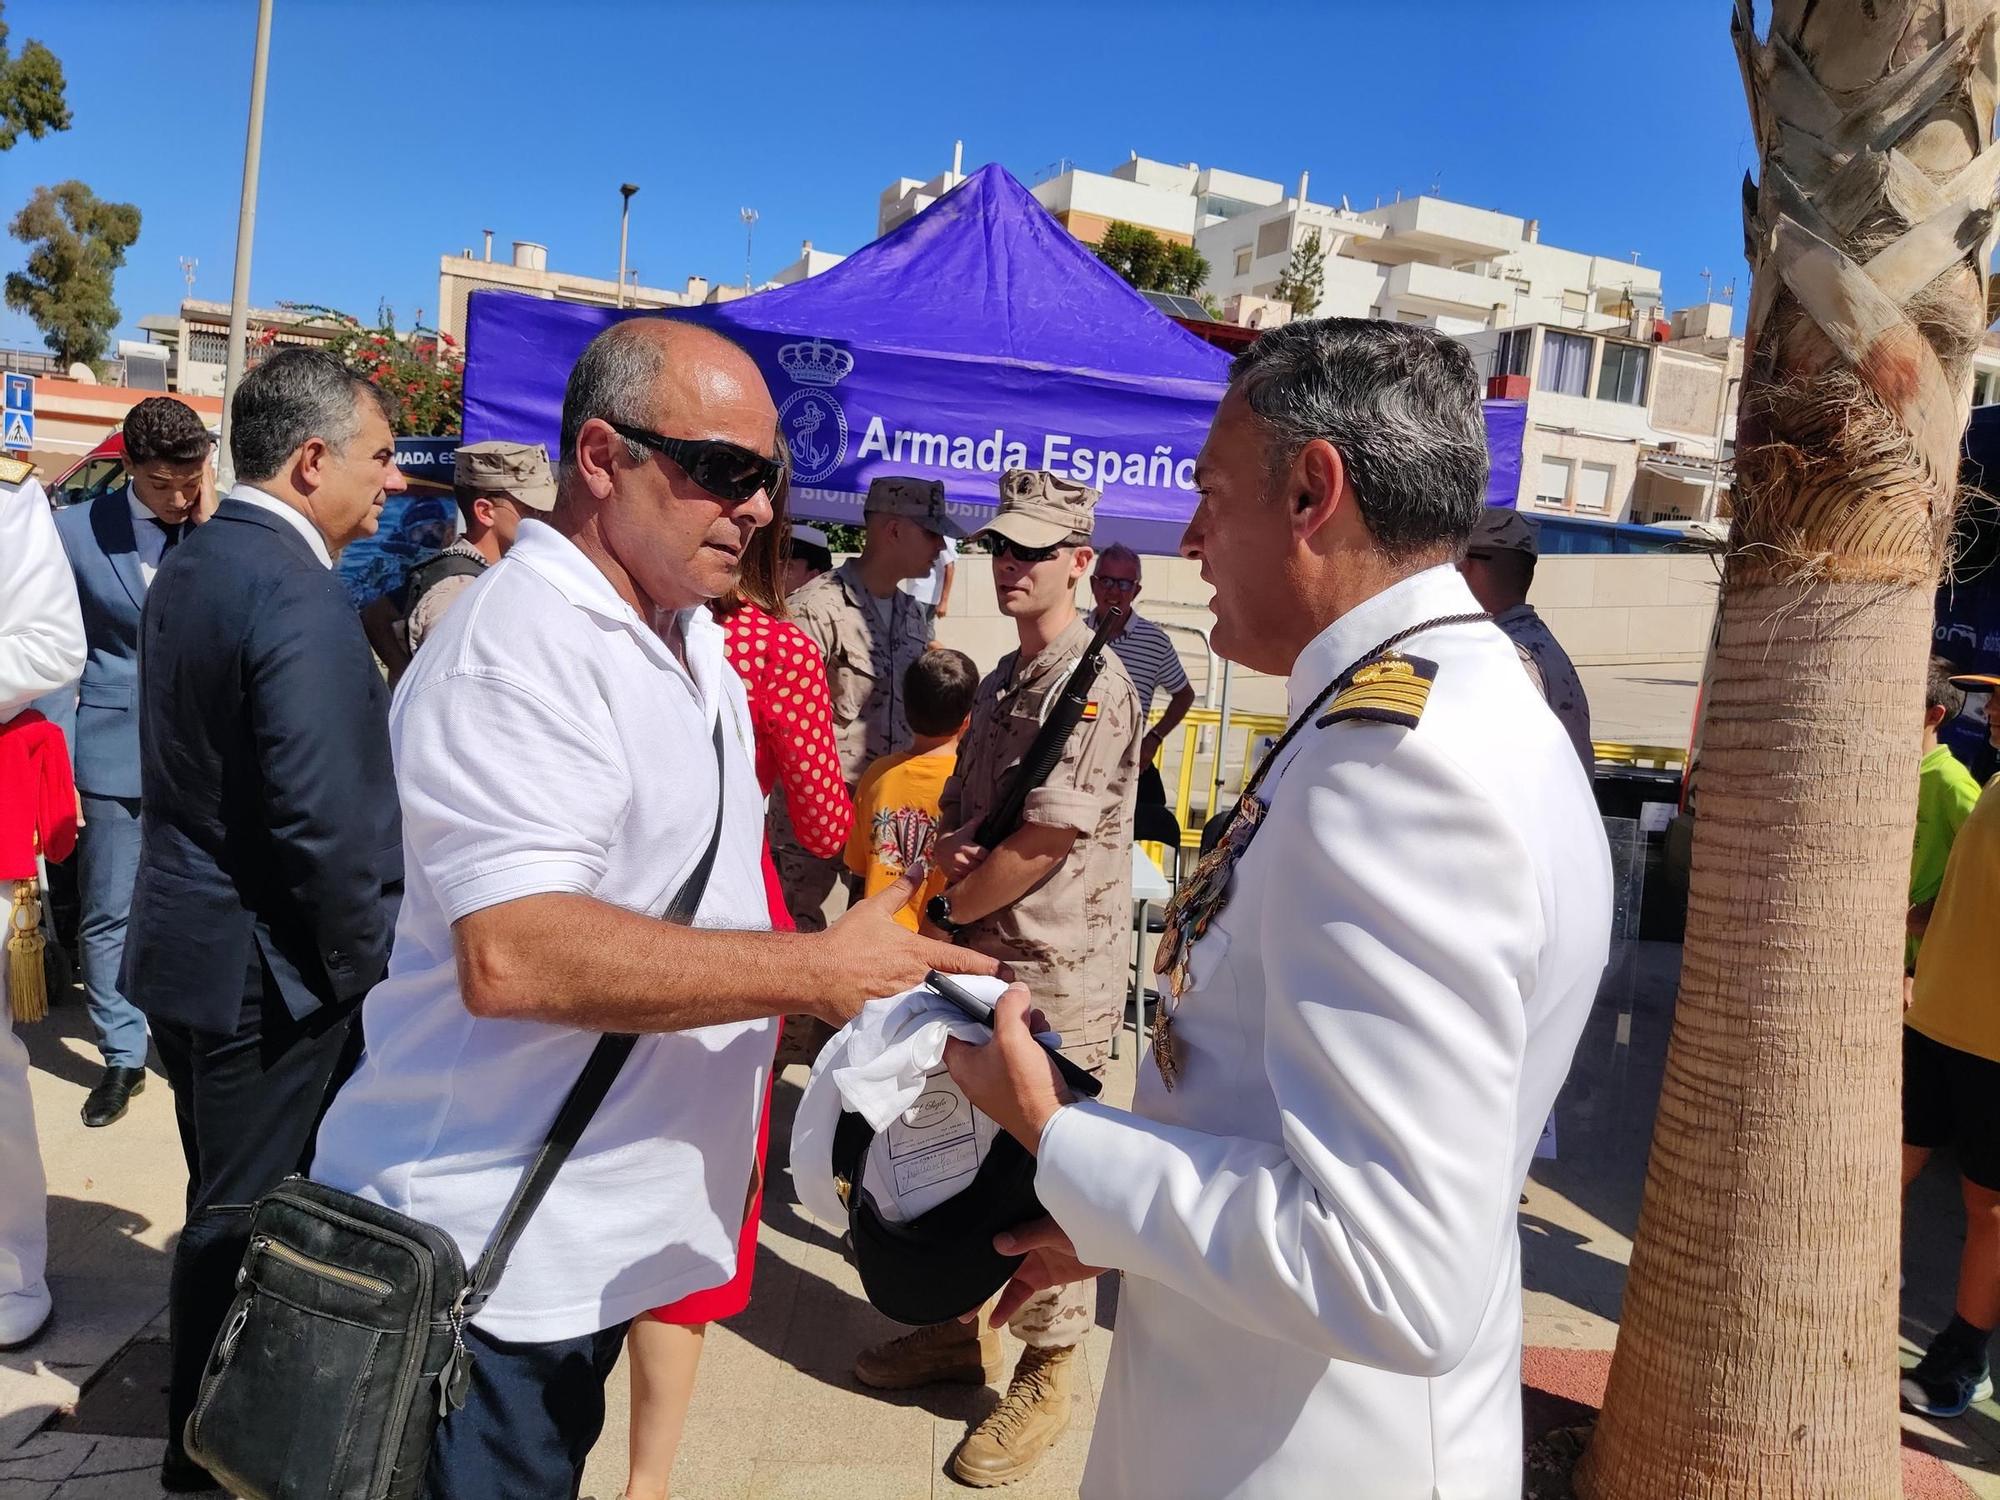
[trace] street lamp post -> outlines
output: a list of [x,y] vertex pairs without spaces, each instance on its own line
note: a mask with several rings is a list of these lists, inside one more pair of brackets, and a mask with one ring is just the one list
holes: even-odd
[[631,197],[640,189],[635,184],[625,183],[619,189],[622,200],[617,305],[622,308],[626,305],[626,269],[629,223],[629,209]]
[[233,484],[234,476],[229,447],[231,404],[245,367],[252,253],[261,155],[261,141],[273,0],[259,0],[259,4],[233,279],[218,467],[218,486],[225,491]]
[[746,226],[746,270],[744,287],[747,294],[752,290],[752,246],[754,234],[754,225],[759,216],[755,208],[743,207],[740,211],[740,216]]

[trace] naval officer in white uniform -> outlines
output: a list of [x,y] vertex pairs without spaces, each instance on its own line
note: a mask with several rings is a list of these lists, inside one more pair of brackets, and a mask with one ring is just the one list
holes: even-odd
[[1115,1268],[1126,1274],[1083,1496],[1516,1500],[1521,1490],[1519,1192],[1607,961],[1611,900],[1608,853],[1589,785],[1563,729],[1452,566],[1479,512],[1487,472],[1478,376],[1465,347],[1426,328],[1329,319],[1270,330],[1238,360],[1196,470],[1200,504],[1181,545],[1216,589],[1214,646],[1233,661],[1289,678],[1292,727],[1261,768],[1223,841],[1176,898],[1160,953],[1167,1001],[1130,1112],[1069,1098],[1029,1033],[1027,993],[1011,991],[989,1047],[952,1046],[951,1070],[977,1102],[1038,1155],[1037,1190],[1051,1217],[1002,1247],[1032,1251],[994,1317],[1039,1287]]
[[[43,695],[74,682],[82,672],[87,646],[77,593],[43,490],[28,462],[0,453],[0,726],[18,716]],[[52,1306],[46,1279],[46,1187],[29,1090],[27,1049],[12,1029],[6,965],[0,962],[0,1351],[27,1347],[48,1323]],[[27,788],[0,785],[0,800],[28,795]],[[9,911],[6,892],[0,892],[0,919]]]

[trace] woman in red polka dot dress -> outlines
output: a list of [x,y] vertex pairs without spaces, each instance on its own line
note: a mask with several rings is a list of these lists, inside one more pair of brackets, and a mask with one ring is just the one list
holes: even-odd
[[[818,648],[786,615],[782,589],[788,528],[782,494],[774,498],[774,520],[754,536],[744,556],[737,589],[711,606],[726,632],[726,657],[744,681],[752,721],[757,776],[767,797],[780,782],[792,822],[803,847],[820,857],[835,858],[845,848],[853,818],[852,802],[843,777],[834,736],[825,668]],[[684,1427],[707,1322],[739,1313],[747,1305],[755,1260],[770,1106],[768,1085],[756,1148],[756,1168],[739,1242],[737,1272],[729,1282],[660,1308],[635,1321],[628,1339],[632,1394],[626,1500],[666,1500],[675,1453]],[[767,840],[761,857],[772,929],[793,930]]]

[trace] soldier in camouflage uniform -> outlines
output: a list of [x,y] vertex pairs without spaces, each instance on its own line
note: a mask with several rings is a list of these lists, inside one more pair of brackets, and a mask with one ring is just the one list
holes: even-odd
[[[985,530],[995,540],[994,579],[1001,611],[1015,619],[1022,644],[981,682],[954,775],[942,795],[939,828],[958,830],[939,853],[956,882],[926,912],[930,928],[1010,965],[1062,1039],[1066,1056],[1101,1075],[1125,996],[1131,916],[1131,851],[1143,715],[1129,677],[1116,656],[1107,652],[1088,707],[1050,778],[1026,798],[1024,823],[996,849],[953,858],[1004,794],[1092,634],[1075,605],[1076,585],[1089,569],[1096,491],[1045,471],[1013,471],[1002,477],[1000,510]],[[962,1445],[951,1466],[961,1481],[979,1486],[1009,1483],[1026,1474],[1068,1425],[1074,1351],[1092,1321],[1086,1285],[1045,1292],[1020,1308],[1009,1325],[1027,1346],[1001,1406]],[[984,1381],[998,1374],[998,1337],[985,1328],[956,1324],[919,1331],[865,1352],[855,1366],[858,1379],[877,1388],[899,1389],[940,1380]]]
[[1538,543],[1532,526],[1515,510],[1488,506],[1476,524],[1460,569],[1475,598],[1513,642],[1525,669],[1568,734],[1588,776],[1594,776],[1595,764],[1588,701],[1573,663],[1527,599],[1538,559]]
[[[871,482],[865,504],[867,534],[862,553],[804,586],[787,600],[793,622],[818,645],[826,667],[835,738],[849,792],[872,762],[907,746],[912,736],[904,715],[901,689],[906,668],[930,646],[934,634],[927,610],[897,587],[905,579],[927,576],[947,537],[963,538],[963,529],[946,514],[943,487],[938,481],[883,476]],[[800,932],[819,931],[826,925],[821,911],[841,871],[840,859],[820,859],[799,848],[780,800],[773,805],[770,843],[790,912]]]

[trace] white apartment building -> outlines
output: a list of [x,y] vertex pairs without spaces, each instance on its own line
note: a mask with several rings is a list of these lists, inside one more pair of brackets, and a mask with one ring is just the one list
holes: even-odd
[[1417,323],[1455,334],[1532,322],[1597,331],[1656,317],[1662,302],[1660,273],[1631,260],[1585,254],[1542,243],[1538,222],[1425,195],[1359,210],[1313,203],[1305,197],[1303,177],[1298,193],[1200,228],[1193,243],[1211,266],[1207,290],[1226,304],[1233,296],[1272,298],[1294,251],[1316,232],[1326,256],[1322,296],[1310,315],[1364,317]]
[[[1292,190],[1277,182],[1193,164],[1175,165],[1134,155],[1105,174],[1059,163],[1030,188],[1039,202],[1080,240],[1096,245],[1113,222],[1128,222],[1199,250],[1211,267],[1205,291],[1248,324],[1278,322],[1269,305],[1294,250],[1316,231],[1326,255],[1323,294],[1312,315],[1369,317],[1414,322],[1455,334],[1530,322],[1597,330],[1626,326],[1635,317],[1654,319],[1662,303],[1660,273],[1632,259],[1592,255],[1544,244],[1536,221],[1424,195],[1363,209],[1312,202],[1306,173]],[[885,232],[958,184],[960,157],[952,170],[926,183],[901,178],[882,195],[877,230]]]
[[690,277],[682,290],[639,285],[635,271],[621,301],[617,277],[603,278],[549,270],[547,247],[531,241],[513,241],[511,260],[494,261],[492,231],[485,231],[483,256],[476,258],[470,248],[440,258],[437,326],[440,332],[463,342],[467,299],[476,290],[507,290],[544,298],[609,307],[621,305],[644,308],[679,307],[744,295],[741,286],[712,289],[704,278]]
[[[231,306],[224,303],[187,298],[174,315],[154,314],[142,317],[137,324],[149,343],[165,349],[167,387],[181,395],[221,397],[225,384]],[[294,311],[251,308],[248,312],[246,362],[255,363],[269,347],[303,346],[316,347],[332,342],[343,330],[333,321]],[[266,332],[271,336],[269,346],[261,341]]]
[[1736,401],[1742,373],[1742,340],[1729,335],[1732,307],[1710,302],[1675,314],[1663,330],[1649,318],[1602,331],[1538,322],[1460,334],[1487,374],[1487,396],[1527,402],[1516,505],[1523,511],[1624,523],[1711,519],[1728,513],[1727,457],[1733,445]]

